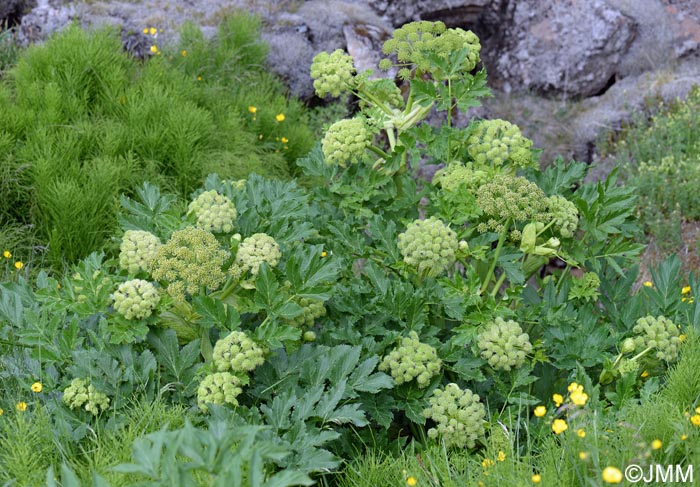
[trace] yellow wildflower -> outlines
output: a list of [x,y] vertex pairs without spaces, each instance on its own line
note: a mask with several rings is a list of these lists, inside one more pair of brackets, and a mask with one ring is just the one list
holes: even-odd
[[681,293],[684,294],[689,294],[691,291],[691,287],[689,286],[685,286],[684,288],[683,286]]
[[149,32],[149,28],[147,27],[143,29],[143,33],[146,34],[150,33]]
[[36,393],[40,393],[43,389],[43,386],[40,381],[39,383],[38,381],[31,385],[31,390]]
[[504,462],[506,458],[506,454],[502,451],[499,451],[498,454],[498,458],[497,456],[498,461],[503,462]]
[[700,406],[699,406],[695,408],[695,412],[699,414],[700,414]]
[[492,466],[496,463],[493,460],[486,458],[482,461],[482,467],[487,468]]
[[202,81],[202,76],[197,76],[197,80],[200,81]]
[[409,476],[406,482],[408,486],[413,486],[417,485],[417,480],[416,478],[411,476],[410,478]]
[[581,428],[580,427],[577,431],[577,436],[581,438],[585,438],[586,434],[585,430]]
[[684,342],[687,338],[686,334],[682,334],[680,335],[679,336],[679,340],[682,342]]
[[278,114],[277,114],[275,118],[276,118],[277,122],[283,122],[286,118],[284,114],[282,113]]
[[680,440],[683,441],[687,440],[688,436],[686,434],[682,434],[684,435],[681,435]]
[[661,448],[662,446],[662,441],[658,439],[656,439],[651,442],[651,447],[653,450],[657,450]]
[[553,400],[556,406],[558,407],[562,404],[564,400],[562,395],[558,394],[554,394],[552,397]]
[[547,411],[545,406],[541,405],[539,406],[537,406],[534,410],[534,415],[537,417],[543,417],[546,413]]
[[251,106],[248,107],[248,111],[253,114],[255,114],[257,111],[257,107],[251,105]]
[[589,454],[586,452],[580,451],[582,452],[579,452],[578,456],[580,460],[585,461],[588,459]]
[[8,250],[5,250],[3,253],[3,257],[7,259],[11,258],[12,257],[12,253]]
[[536,483],[540,483],[541,479],[541,475],[539,474],[533,474],[531,478],[533,483],[538,484]]
[[586,403],[588,399],[588,395],[581,390],[579,390],[571,393],[570,397],[572,402],[576,405],[579,406],[584,406]]
[[622,480],[622,473],[617,467],[608,466],[603,470],[602,475],[603,480],[607,483],[620,483]]
[[644,378],[648,377],[649,375],[648,371],[644,370],[641,374],[641,377]]
[[653,287],[653,283],[650,281],[645,281],[644,283],[643,281],[643,286],[648,287]]
[[287,144],[289,141],[286,137],[282,137],[281,140],[281,141],[283,144]]
[[[149,31],[150,35],[155,35],[157,33],[157,29],[154,27],[150,27]],[[161,31],[162,33],[162,30]]]
[[690,417],[690,419],[691,423],[696,426],[700,426],[700,414],[696,414]]
[[26,411],[27,407],[27,406],[26,402],[21,401],[16,404],[16,410],[20,412],[22,412]]
[[150,48],[150,52],[153,53],[158,53],[159,51],[159,49],[157,45],[152,45]]
[[556,435],[560,434],[569,428],[565,420],[561,419],[555,419],[552,424],[552,429]]
[[322,251],[321,256],[322,257],[326,257],[328,255],[326,251]]
[[180,54],[181,54],[182,57],[186,57],[187,55],[187,50],[182,50]]
[[18,270],[21,270],[24,266],[23,262],[19,261],[17,261],[14,263],[14,267]]

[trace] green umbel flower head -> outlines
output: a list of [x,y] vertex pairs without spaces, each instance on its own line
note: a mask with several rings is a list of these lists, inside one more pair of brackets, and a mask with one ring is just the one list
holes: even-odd
[[467,141],[469,145],[468,152],[477,165],[484,167],[500,167],[507,164],[513,166],[513,174],[517,168],[526,168],[535,166],[536,162],[531,153],[532,141],[522,136],[519,127],[503,120],[497,119],[495,120],[486,120],[479,123]]
[[230,370],[233,374],[244,375],[264,363],[264,351],[251,339],[244,332],[238,331],[233,331],[226,337],[217,341],[214,347],[213,354],[213,362],[217,371],[224,372]]
[[679,337],[680,333],[676,325],[664,316],[659,316],[655,318],[651,316],[646,316],[638,320],[632,331],[638,335],[634,338],[636,350],[644,350],[648,348],[656,350],[655,357],[663,361],[671,362],[677,359],[681,341]]
[[325,159],[326,164],[332,165],[336,164],[342,167],[346,167],[350,163],[355,163],[362,159],[368,146],[371,144],[371,134],[367,128],[362,118],[356,117],[354,118],[341,120],[330,126],[322,141],[322,149]]
[[509,371],[514,368],[518,368],[524,364],[526,357],[532,350],[532,346],[529,340],[528,334],[524,333],[522,329],[518,323],[512,320],[506,321],[499,317],[477,336],[477,342],[482,358],[488,362],[493,369]]
[[77,378],[72,380],[70,385],[64,390],[63,397],[63,401],[70,409],[83,408],[88,412],[95,416],[104,411],[109,407],[110,400],[106,395],[97,391],[88,379]]
[[120,248],[119,262],[121,268],[126,270],[131,274],[135,274],[141,271],[149,272],[151,264],[161,243],[157,237],[149,232],[136,230],[128,230],[124,234]]
[[349,91],[356,71],[353,65],[353,61],[352,57],[339,49],[332,53],[322,52],[313,57],[310,73],[312,79],[314,79],[313,85],[318,96],[322,98],[329,94],[334,97],[337,97],[344,93]]
[[559,195],[549,196],[547,203],[548,205],[548,210],[554,222],[555,228],[561,237],[566,238],[572,238],[578,225],[578,221],[579,217],[577,208],[574,203]]
[[279,245],[271,236],[263,233],[256,233],[245,239],[239,244],[235,260],[228,272],[237,277],[239,277],[250,271],[253,277],[257,277],[260,265],[265,261],[271,268],[278,265],[282,256]]
[[152,277],[157,280],[162,280],[168,283],[167,292],[177,300],[184,300],[187,295],[196,295],[202,286],[212,290],[216,290],[224,281],[226,277],[222,269],[225,260],[229,257],[229,253],[221,249],[214,235],[203,229],[193,227],[189,227],[182,230],[175,231],[168,242],[160,247],[153,262],[152,269]]
[[418,386],[422,388],[427,387],[433,377],[439,373],[442,363],[435,348],[427,344],[421,343],[416,332],[412,331],[407,338],[403,338],[400,345],[388,354],[383,360],[378,367],[380,371],[389,371],[396,384],[402,384],[410,381],[416,379]]
[[129,320],[134,319],[144,319],[150,316],[157,305],[160,299],[158,292],[153,284],[147,281],[139,279],[134,279],[120,284],[117,291],[113,295],[115,311]]
[[303,311],[300,315],[287,321],[292,325],[297,327],[304,326],[310,327],[314,325],[316,319],[326,315],[326,309],[322,301],[306,298],[299,298],[294,301],[302,307]]
[[233,202],[223,195],[214,190],[209,190],[201,194],[193,201],[188,205],[189,212],[194,214],[197,220],[197,227],[216,233],[230,233],[234,228],[233,223],[237,216],[237,212]]
[[475,440],[484,434],[484,428],[483,423],[486,412],[484,407],[479,400],[479,396],[468,390],[461,390],[457,384],[450,383],[443,389],[436,389],[429,400],[430,407],[423,411],[423,416],[434,421],[436,427],[428,429],[428,437],[435,439],[439,437],[443,439],[447,447],[470,448],[475,447]]
[[543,191],[535,184],[522,177],[503,174],[495,176],[491,181],[481,186],[477,195],[477,204],[490,219],[487,223],[480,224],[477,228],[481,233],[490,230],[498,232],[502,231],[502,224],[505,220],[510,219],[516,222],[524,222],[535,221],[542,217],[547,207],[547,199]]
[[436,276],[443,272],[455,263],[455,253],[459,246],[456,233],[435,216],[424,220],[417,220],[409,224],[406,231],[398,236],[398,247],[404,258],[404,262],[417,268],[419,273],[425,273],[430,276]]
[[489,176],[486,171],[474,169],[473,167],[455,163],[453,163],[436,172],[433,178],[432,183],[440,186],[443,190],[454,193],[458,192],[461,187],[463,187],[470,191],[474,191],[488,181]]
[[241,386],[242,382],[240,378],[228,372],[218,372],[207,375],[203,378],[197,390],[197,400],[199,408],[204,412],[208,412],[207,404],[212,404],[219,405],[230,404],[234,406],[238,406],[237,397],[241,394],[242,390]]

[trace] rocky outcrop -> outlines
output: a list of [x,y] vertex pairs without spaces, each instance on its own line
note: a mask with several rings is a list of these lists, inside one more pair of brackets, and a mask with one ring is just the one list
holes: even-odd
[[11,27],[19,24],[23,15],[30,11],[30,10],[37,5],[35,0],[3,0],[0,3],[0,27],[8,26]]
[[541,93],[579,97],[593,96],[603,91],[616,75],[619,64],[635,38],[635,21],[601,0],[586,1],[570,0],[554,2],[543,2],[539,0],[522,0],[517,2],[503,51],[496,62],[498,77],[502,80],[505,91],[516,90],[520,91],[533,90]]

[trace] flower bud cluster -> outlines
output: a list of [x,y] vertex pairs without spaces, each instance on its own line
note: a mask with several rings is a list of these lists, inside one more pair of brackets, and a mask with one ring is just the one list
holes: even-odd
[[242,382],[240,378],[228,372],[215,372],[204,377],[200,383],[197,392],[197,400],[199,408],[204,412],[208,411],[207,404],[212,404],[219,405],[230,404],[234,406],[238,406],[237,397],[241,394],[242,390],[241,386]]
[[98,392],[88,379],[77,378],[72,380],[70,385],[64,390],[63,397],[63,401],[70,409],[83,408],[88,412],[96,416],[101,412],[105,411],[109,407],[110,399],[103,393]]
[[670,362],[676,360],[681,342],[679,330],[673,322],[663,316],[654,317],[650,316],[639,318],[632,331],[638,335],[634,338],[636,350],[643,350],[649,348],[656,350],[656,358]]
[[498,119],[481,121],[467,141],[469,154],[478,165],[488,167],[498,167],[509,164],[517,168],[525,168],[533,166],[537,162],[533,159],[531,151],[532,141],[522,136],[519,128],[515,125],[503,120]]
[[217,371],[222,372],[230,371],[234,374],[239,375],[243,375],[253,370],[264,363],[264,351],[251,339],[244,332],[238,331],[233,331],[226,337],[217,341],[214,347],[213,354],[213,362]]
[[530,342],[528,334],[524,333],[522,329],[518,323],[512,320],[506,321],[499,317],[497,317],[494,322],[489,325],[487,329],[478,335],[477,339],[477,343],[481,353],[481,357],[489,363],[489,365],[495,369],[509,371],[513,368],[518,368],[524,364],[526,357],[532,350],[532,346]]
[[221,268],[228,257],[229,253],[221,249],[215,236],[209,232],[199,228],[189,227],[173,233],[169,241],[159,248],[152,266],[152,277],[157,280],[162,280],[168,283],[167,292],[177,300],[184,300],[187,295],[196,295],[203,286],[215,291],[225,281],[225,275]]
[[363,157],[367,148],[371,142],[371,134],[367,128],[362,118],[354,117],[356,118],[340,120],[329,127],[322,141],[322,151],[324,155],[326,164],[331,165],[336,164],[342,167],[346,167],[350,163],[355,163]]
[[160,240],[154,235],[149,232],[136,230],[127,230],[124,235],[120,247],[119,263],[121,268],[127,270],[129,274],[135,274],[141,271],[149,271],[152,262],[161,244]]
[[256,233],[245,239],[239,244],[235,260],[228,272],[237,277],[239,277],[250,271],[253,277],[257,277],[261,263],[266,262],[271,268],[278,265],[282,256],[280,248],[276,241],[270,236],[264,233]]
[[433,377],[439,373],[442,363],[435,348],[427,344],[421,343],[416,332],[413,331],[409,333],[409,337],[403,338],[400,345],[389,353],[383,360],[378,367],[380,371],[389,371],[396,384],[402,384],[410,381],[416,379],[418,386],[421,388],[427,387]]
[[459,245],[456,233],[435,216],[424,220],[417,220],[409,224],[405,232],[398,236],[398,247],[406,264],[416,267],[421,274],[425,273],[430,276],[437,276],[455,263],[455,254]]
[[117,290],[113,295],[115,311],[129,320],[134,319],[144,319],[149,317],[157,305],[160,299],[158,292],[153,284],[147,281],[139,279],[134,279],[120,284]]
[[329,94],[335,98],[348,91],[353,79],[356,70],[353,65],[353,61],[352,57],[339,49],[332,53],[322,52],[313,57],[310,73],[312,79],[314,79],[313,85],[317,95],[322,98]]
[[322,301],[306,298],[299,298],[295,301],[302,307],[303,311],[300,315],[287,321],[292,325],[297,327],[304,326],[310,327],[314,325],[316,319],[326,315],[326,309]]
[[564,238],[571,238],[576,230],[578,223],[579,216],[577,207],[574,203],[559,195],[549,196],[547,201],[548,210],[554,223],[556,229],[560,236]]
[[423,411],[423,416],[434,421],[436,425],[428,430],[428,436],[433,439],[442,438],[447,447],[470,448],[475,447],[475,440],[484,434],[484,428],[483,423],[486,413],[484,406],[479,400],[479,396],[468,389],[462,391],[457,384],[450,383],[443,389],[436,389],[429,400],[430,407]]
[[539,216],[546,211],[547,199],[543,191],[534,183],[522,177],[503,174],[494,176],[493,180],[480,187],[477,196],[477,204],[490,219],[487,223],[480,224],[477,228],[481,233],[490,230],[498,232],[502,231],[502,222],[508,219],[519,222],[537,221]]
[[237,211],[232,201],[225,196],[220,194],[214,190],[209,190],[201,194],[193,201],[189,205],[188,210],[195,215],[198,227],[216,233],[230,233],[234,228],[233,223],[237,216]]
[[442,189],[449,192],[456,193],[462,186],[468,190],[474,191],[487,182],[489,177],[486,171],[474,169],[473,167],[467,166],[461,164],[453,163],[436,172],[432,181],[435,185],[439,184]]

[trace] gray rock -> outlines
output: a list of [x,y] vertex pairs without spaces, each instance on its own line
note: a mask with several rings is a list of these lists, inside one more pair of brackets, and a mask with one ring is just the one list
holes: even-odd
[[428,20],[432,21],[441,20],[449,26],[463,26],[475,23],[485,7],[496,2],[492,0],[375,0],[369,0],[369,4],[374,10],[388,18],[394,26],[399,26],[407,22],[421,20]]
[[496,63],[498,76],[505,91],[533,90],[544,94],[560,94],[570,97],[583,97],[595,95],[603,90],[616,73],[622,57],[628,49],[635,37],[635,21],[601,0],[582,2],[574,0],[555,2],[536,0],[521,0],[516,3],[513,20],[512,30],[508,31],[504,51]]

